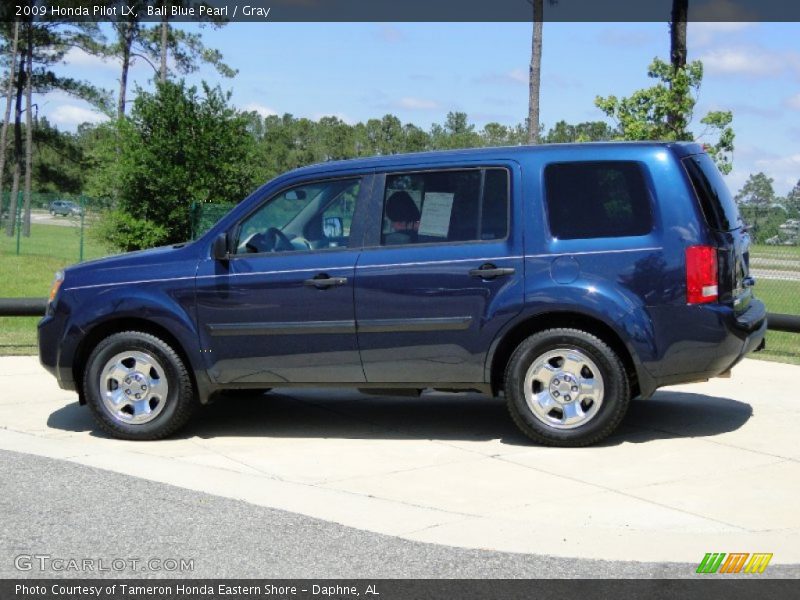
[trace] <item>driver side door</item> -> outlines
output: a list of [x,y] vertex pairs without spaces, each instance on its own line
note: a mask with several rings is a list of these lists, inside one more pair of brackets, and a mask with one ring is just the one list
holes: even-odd
[[291,186],[268,199],[248,214],[229,232],[231,255],[228,261],[208,259],[201,262],[197,279],[197,304],[201,346],[208,359],[211,377],[221,384],[321,383],[326,382],[358,383],[365,380],[358,349],[354,316],[353,281],[361,244],[360,235],[351,236],[357,211],[367,193],[369,177],[352,176]]

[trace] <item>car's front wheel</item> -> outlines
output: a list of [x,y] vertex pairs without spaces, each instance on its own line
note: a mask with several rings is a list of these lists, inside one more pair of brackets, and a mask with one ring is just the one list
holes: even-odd
[[524,340],[513,354],[506,369],[505,388],[509,410],[514,421],[525,434],[538,443],[554,446],[582,446],[596,443],[611,434],[617,427],[626,413],[630,399],[630,391],[624,366],[619,356],[604,342],[595,336],[580,330],[559,328],[539,332]]
[[101,428],[114,437],[132,440],[152,440],[167,437],[182,427],[190,418],[197,404],[190,374],[177,352],[162,339],[144,332],[127,331],[114,334],[101,341],[93,350],[86,364],[83,381],[83,388],[86,400]]

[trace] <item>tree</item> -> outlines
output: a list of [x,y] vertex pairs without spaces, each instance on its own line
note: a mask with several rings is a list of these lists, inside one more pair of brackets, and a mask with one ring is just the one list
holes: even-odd
[[558,122],[551,128],[543,139],[544,143],[567,143],[601,141],[606,141],[614,139],[618,134],[616,130],[603,121],[598,121],[584,122],[573,125],[562,120]]
[[766,176],[762,171],[755,174],[751,174],[741,189],[735,197],[736,201],[742,205],[751,205],[765,207],[769,206],[775,202],[775,193],[772,185],[774,180]]
[[[221,76],[231,78],[238,72],[223,62],[223,56],[218,50],[205,47],[200,34],[187,32],[170,26],[168,14],[172,6],[194,6],[196,2],[185,0],[159,0],[159,7],[162,11],[159,25],[146,31],[151,44],[158,48],[158,54],[160,58],[160,65],[158,71],[159,82],[164,83],[168,78],[168,59],[171,55],[176,71],[181,74],[189,74],[198,70],[200,62],[212,65]],[[203,24],[210,25],[214,28],[219,28],[225,25],[224,21],[212,19]]]
[[794,214],[800,213],[800,180],[799,180],[792,189],[787,195],[785,202],[786,208]]
[[182,82],[167,82],[157,84],[156,93],[139,92],[129,118],[106,125],[114,133],[105,137],[105,144],[95,149],[93,156],[99,170],[91,185],[94,193],[108,197],[116,194],[117,208],[106,215],[97,231],[121,250],[130,250],[186,240],[191,236],[190,208],[193,203],[234,202],[246,196],[253,186],[253,170],[250,165],[253,154],[253,138],[248,130],[249,120],[229,106],[230,94],[203,84],[202,93]]
[[[715,161],[721,172],[728,173],[732,170],[731,159],[734,146],[734,133],[731,125],[733,117],[731,111],[711,111],[699,121],[706,127],[699,135],[694,135],[688,128],[692,121],[693,113],[703,76],[703,64],[699,61],[693,61],[675,72],[670,65],[655,57],[649,68],[648,76],[657,81],[656,85],[636,91],[629,97],[618,98],[614,95],[606,97],[596,97],[595,104],[606,114],[617,122],[619,132],[616,139],[631,140],[702,141],[709,138],[713,143],[704,143],[705,148]],[[676,121],[669,119],[671,113],[679,113],[683,117]]]
[[755,243],[765,243],[767,239],[773,237],[779,233],[779,225],[785,221],[787,214],[786,208],[776,203],[776,198],[773,186],[773,179],[766,176],[763,172],[751,175],[734,198],[739,205],[743,220],[751,226],[751,234]]
[[531,60],[529,70],[529,103],[528,126],[528,144],[538,144],[540,140],[540,94],[541,72],[544,5],[543,0],[531,0],[533,11],[533,20],[532,43]]
[[[55,20],[35,20],[30,17],[19,23],[19,66],[14,81],[16,93],[14,127],[14,166],[12,186],[12,197],[16,198],[19,188],[19,181],[24,172],[25,206],[23,224],[24,235],[30,234],[30,200],[31,196],[34,128],[32,93],[45,93],[57,89],[90,102],[105,112],[109,111],[109,94],[87,82],[59,76],[50,68],[61,61],[70,48],[79,48],[97,54],[102,46],[102,38],[98,26],[93,23],[63,22]],[[16,203],[12,203],[12,209],[6,227],[6,235],[13,235],[16,221]],[[22,113],[26,111],[25,152],[22,147]],[[23,112],[22,103],[23,93],[27,100],[27,110]],[[6,29],[0,29],[5,37]]]
[[[6,88],[6,105],[4,118],[0,135],[0,215],[2,215],[4,202],[3,193],[4,173],[6,160],[7,140],[7,134],[10,121],[11,109],[15,86],[15,80],[16,63],[18,52],[19,29],[20,27],[19,21],[15,21],[13,27],[13,32],[11,35],[11,43],[9,47],[9,56],[8,63],[9,65]],[[11,196],[8,203],[16,205],[16,199]]]
[[[686,68],[687,58],[687,33],[688,11],[688,0],[673,0],[670,25],[670,59],[673,72],[673,81],[678,72]],[[673,89],[674,98],[668,116],[668,121],[673,129],[685,129],[687,124],[683,120],[686,116],[676,109],[679,105],[679,89]]]

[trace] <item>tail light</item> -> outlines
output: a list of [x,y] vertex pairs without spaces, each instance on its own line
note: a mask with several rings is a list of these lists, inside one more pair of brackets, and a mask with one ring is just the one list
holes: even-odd
[[686,268],[687,302],[691,304],[696,304],[713,302],[718,299],[718,272],[717,249],[712,246],[700,246],[686,247]]

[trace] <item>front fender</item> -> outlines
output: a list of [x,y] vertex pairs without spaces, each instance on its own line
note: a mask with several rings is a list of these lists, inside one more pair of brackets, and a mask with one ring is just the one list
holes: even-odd
[[71,372],[83,344],[100,327],[104,328],[116,321],[144,321],[168,332],[177,341],[197,379],[197,373],[204,372],[200,356],[194,309],[194,288],[186,286],[165,289],[162,281],[159,287],[144,285],[131,286],[119,285],[97,288],[65,290],[59,301],[59,310],[67,314],[58,360],[61,373]]

